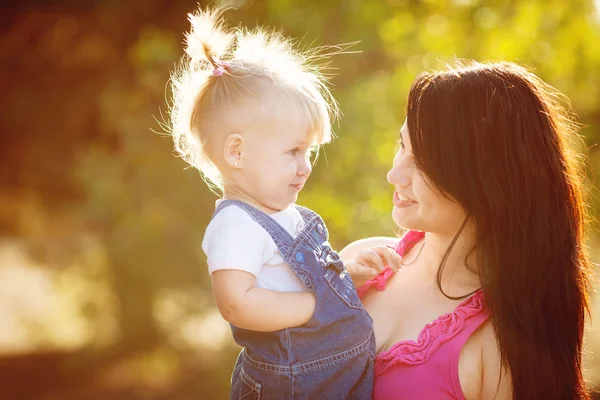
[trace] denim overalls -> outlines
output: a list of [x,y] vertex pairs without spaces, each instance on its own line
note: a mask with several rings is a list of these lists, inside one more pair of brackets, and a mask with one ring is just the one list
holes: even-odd
[[323,221],[314,211],[296,205],[305,223],[304,229],[295,239],[271,217],[243,202],[232,200],[223,200],[217,207],[213,216],[227,206],[237,206],[243,209],[270,234],[283,258],[300,280],[316,296],[316,308],[312,317],[305,325],[273,332],[255,332],[231,326],[235,341],[244,348],[240,353],[232,375],[230,400],[248,399],[274,400],[357,399],[371,399],[374,375],[375,342],[371,318],[365,311],[342,261],[327,241],[328,233]]

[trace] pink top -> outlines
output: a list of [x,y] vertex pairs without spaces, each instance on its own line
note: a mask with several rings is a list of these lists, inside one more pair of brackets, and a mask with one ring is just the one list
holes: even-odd
[[[482,291],[480,290],[457,306],[454,311],[438,318],[423,328],[418,337],[417,341],[409,340],[396,343],[388,350],[378,353],[375,363],[375,379],[372,399],[376,400],[393,399],[464,399],[458,376],[458,361],[461,349],[471,334],[490,317],[484,305]],[[384,290],[389,277],[394,273],[387,267],[379,275],[358,288],[358,294],[362,297],[369,289]],[[408,231],[400,240],[395,249],[398,254],[402,256],[416,243],[424,237],[424,232]]]

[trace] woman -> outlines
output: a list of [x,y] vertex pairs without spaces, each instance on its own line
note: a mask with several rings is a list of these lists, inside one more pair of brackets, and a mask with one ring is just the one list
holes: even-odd
[[585,210],[577,155],[572,147],[576,126],[557,102],[551,88],[530,72],[512,63],[483,64],[468,63],[446,71],[420,74],[413,83],[408,97],[406,121],[400,133],[400,146],[387,180],[395,186],[393,216],[395,224],[410,231],[401,239],[371,238],[352,243],[339,254],[348,262],[367,248],[386,244],[395,246],[405,265],[395,273],[388,269],[359,289],[366,309],[373,318],[377,347],[374,399],[589,399],[582,375],[582,342],[592,268],[585,252],[584,235]]

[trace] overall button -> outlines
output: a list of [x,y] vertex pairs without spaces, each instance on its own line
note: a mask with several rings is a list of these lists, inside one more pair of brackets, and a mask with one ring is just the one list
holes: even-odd
[[297,262],[302,263],[305,261],[305,257],[303,253],[299,251],[295,253],[295,258]]
[[322,224],[318,223],[316,226],[316,230],[318,233],[319,234],[323,234],[323,228]]

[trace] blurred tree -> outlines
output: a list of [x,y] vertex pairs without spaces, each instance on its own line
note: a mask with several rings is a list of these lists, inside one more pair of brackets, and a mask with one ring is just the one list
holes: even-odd
[[[185,13],[192,11],[197,2],[157,0],[146,2],[91,1],[82,3],[65,0],[51,3],[31,0],[2,6],[3,33],[0,37],[1,136],[0,157],[0,234],[27,241],[39,259],[59,269],[68,266],[82,244],[82,235],[93,235],[103,243],[107,257],[107,279],[111,282],[118,305],[119,348],[124,353],[149,349],[164,344],[167,339],[156,321],[156,296],[165,288],[210,292],[210,284],[200,246],[203,231],[213,211],[214,197],[195,172],[173,156],[171,139],[151,131],[160,129],[168,99],[167,81],[171,68],[182,53],[183,33],[189,28]],[[405,98],[413,78],[423,70],[436,68],[456,57],[483,60],[510,60],[534,67],[542,78],[566,93],[578,114],[590,152],[592,168],[600,171],[600,158],[594,145],[600,136],[600,17],[592,1],[441,0],[249,1],[237,0],[239,10],[226,13],[232,24],[264,24],[282,29],[287,34],[299,39],[302,46],[360,42],[350,49],[361,53],[336,56],[332,61],[331,82],[344,115],[336,129],[338,140],[325,148],[299,201],[321,213],[331,230],[331,242],[338,248],[359,237],[391,234],[395,228],[389,216],[391,189],[384,178],[392,160],[395,138],[404,118]],[[232,362],[232,351],[223,363]],[[225,374],[220,387],[227,387]]]

